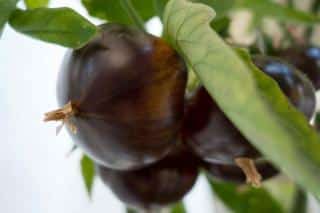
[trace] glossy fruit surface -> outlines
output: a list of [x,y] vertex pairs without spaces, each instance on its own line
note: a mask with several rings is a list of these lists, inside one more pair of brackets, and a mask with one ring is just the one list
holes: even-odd
[[234,164],[234,158],[244,156],[254,158],[256,158],[260,156],[259,152],[253,148],[232,123],[224,114],[213,100],[204,87],[200,87],[189,101],[187,106],[183,130],[183,138],[196,154],[207,162],[227,164]]
[[116,169],[135,169],[154,162],[165,156],[174,145],[180,128],[183,115],[184,101],[184,96],[187,78],[187,73],[185,65],[176,52],[161,39],[132,28],[116,24],[105,24],[100,27],[100,33],[97,37],[82,48],[71,52],[66,56],[58,81],[58,101],[61,107],[71,100],[76,109],[76,115],[71,117],[70,121],[77,129],[77,133],[71,135],[78,146],[95,161],[105,166]]
[[[207,92],[204,87],[200,87],[189,101],[186,111],[183,132],[183,137],[186,142],[199,157],[208,162],[219,164],[234,164],[235,158],[244,157],[254,159],[259,159],[261,155],[247,140],[225,115]],[[309,81],[291,66],[275,58],[263,56],[255,56],[254,61],[258,67],[277,81],[280,87],[294,105],[310,119],[315,109],[315,96],[313,88]]]
[[146,210],[168,205],[177,202],[183,198],[193,186],[196,180],[198,173],[198,160],[194,158],[192,154],[184,148],[180,148],[175,150],[162,160],[146,168],[134,171],[120,171],[108,169],[104,167],[98,167],[99,175],[105,184],[109,186],[110,188],[119,199],[127,205]]
[[254,64],[275,80],[278,84],[284,94],[288,97],[290,102],[301,112],[309,119],[313,116],[315,109],[316,99],[315,94],[315,90],[311,82],[297,69],[293,66],[284,61],[274,57],[268,57],[261,55],[257,55],[253,57]]
[[[214,178],[219,180],[236,183],[242,184],[246,182],[246,177],[244,173],[238,166],[234,165],[228,165],[209,163],[204,163],[204,167],[209,175]],[[258,171],[262,177],[263,180],[269,179],[269,178],[273,177],[279,173],[280,172],[269,163],[265,162],[263,163],[258,163],[257,162],[256,167]]]
[[320,89],[320,48],[312,46],[308,47],[302,47],[291,47],[287,49],[279,51],[277,55],[290,63],[294,65],[302,71],[310,79],[314,86],[317,90]]

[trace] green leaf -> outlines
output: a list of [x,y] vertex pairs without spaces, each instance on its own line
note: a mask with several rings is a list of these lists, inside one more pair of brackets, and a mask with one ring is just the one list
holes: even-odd
[[271,194],[273,198],[280,202],[282,206],[285,210],[287,213],[292,207],[293,199],[295,194],[296,186],[290,179],[284,176],[279,176],[277,177],[272,179],[264,182],[263,185],[266,190]]
[[[184,205],[182,201],[180,202],[179,202],[171,206],[170,213],[185,213],[187,212]],[[127,207],[126,209],[126,213],[137,213],[139,212],[131,208]],[[157,212],[159,211],[154,211]]]
[[162,21],[163,17],[163,13],[166,5],[168,1],[169,0],[153,0],[154,4],[154,7],[157,14],[160,18]]
[[[91,16],[94,16],[108,21],[113,22],[124,24],[128,24],[130,25],[134,24],[124,9],[121,4],[121,1],[117,0],[82,0],[82,4],[84,5]],[[143,20],[145,21],[149,19],[156,14],[153,5],[153,1],[151,0],[132,0],[132,4]]]
[[[235,1],[236,0],[192,0],[192,2],[196,2],[205,4],[211,7],[216,11],[217,15],[218,18],[222,18],[224,16],[233,8]],[[158,15],[162,18],[163,13],[165,6],[169,0],[153,0],[154,2],[155,8],[157,12]]]
[[19,32],[40,40],[53,43],[59,44],[68,47],[74,48],[78,48],[82,46],[92,38],[96,35],[97,31],[96,27],[80,15],[71,9],[67,8],[37,8],[39,9],[27,10],[16,10],[11,16],[9,22],[14,29]]
[[227,36],[229,27],[230,26],[230,22],[231,22],[230,18],[226,17],[221,17],[223,18],[215,19],[211,22],[211,26],[219,35],[224,37]]
[[193,2],[197,2],[205,4],[209,6],[215,10],[217,18],[220,18],[226,15],[234,6],[235,0],[193,0]]
[[315,124],[318,126],[320,126],[320,112],[317,112],[316,115],[315,120]]
[[291,22],[295,23],[308,24],[312,24],[319,23],[320,21],[320,17],[317,16],[313,14],[301,11],[281,5],[270,0],[236,0],[236,5],[233,7],[238,8],[240,8],[247,9],[253,12],[256,16],[261,17],[267,17],[275,19],[279,21]]
[[42,7],[46,7],[48,5],[49,1],[50,0],[24,0],[24,2],[27,8],[29,9],[33,9]]
[[11,13],[15,10],[16,6],[16,3],[19,1],[17,0],[0,0],[0,36],[1,36],[3,29],[9,18]]
[[172,0],[167,4],[164,16],[164,34],[169,43],[175,48],[196,73],[202,83],[230,120],[234,123],[247,139],[269,159],[284,172],[302,186],[320,198],[320,189],[319,185],[320,175],[320,140],[315,130],[311,128],[306,118],[291,105],[278,86],[278,84],[253,65],[247,53],[243,51],[236,52],[229,46],[211,29],[209,24],[214,16],[214,11],[205,5],[192,3],[185,0]]
[[262,188],[254,188],[247,186],[238,186],[234,184],[222,182],[218,182],[208,178],[213,191],[223,203],[235,213],[258,213],[256,212],[263,213],[283,213],[285,212],[279,202],[274,199],[268,191]]
[[126,208],[126,213],[139,213],[135,210],[130,208]]
[[291,211],[291,213],[304,213],[308,212],[307,207],[307,200],[308,200],[306,192],[298,187],[296,191],[296,192],[293,205]]
[[179,202],[172,206],[171,209],[170,213],[185,213],[187,212],[184,205],[182,201],[180,202]]
[[81,160],[81,171],[84,183],[89,196],[91,197],[92,189],[94,181],[95,171],[95,169],[93,161],[89,158],[86,156],[84,154]]

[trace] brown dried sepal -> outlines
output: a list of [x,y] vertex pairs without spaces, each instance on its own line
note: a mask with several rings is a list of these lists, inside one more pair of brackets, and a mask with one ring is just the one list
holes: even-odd
[[261,187],[261,182],[262,178],[255,165],[254,160],[253,160],[249,158],[244,158],[240,157],[242,158],[237,158],[235,159],[235,163],[241,168],[244,173],[246,177],[246,182],[254,187],[258,188]]
[[67,104],[62,107],[62,108],[45,113],[45,117],[44,120],[45,122],[52,121],[62,121],[62,125],[58,126],[57,129],[56,133],[58,134],[64,125],[65,123],[72,133],[76,134],[77,130],[76,126],[72,123],[70,122],[70,118],[78,113],[78,111],[75,105],[75,104],[70,101]]

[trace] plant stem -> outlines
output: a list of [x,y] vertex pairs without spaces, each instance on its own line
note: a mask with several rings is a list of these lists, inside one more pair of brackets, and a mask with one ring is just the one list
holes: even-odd
[[144,24],[143,20],[142,19],[132,4],[131,0],[120,0],[122,6],[125,10],[130,18],[133,22],[135,26],[139,28],[140,30],[145,31]]
[[293,203],[292,210],[291,208],[291,213],[306,213],[307,211],[307,196],[305,192],[301,188],[297,188]]

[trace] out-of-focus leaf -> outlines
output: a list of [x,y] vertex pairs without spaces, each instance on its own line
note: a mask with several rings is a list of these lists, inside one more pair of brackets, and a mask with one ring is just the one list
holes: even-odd
[[81,171],[84,183],[89,196],[91,197],[92,189],[94,181],[95,173],[95,169],[93,161],[89,158],[86,156],[84,154],[81,160]]
[[25,4],[28,9],[33,9],[41,7],[46,7],[48,5],[49,1],[50,0],[24,0]]
[[296,191],[295,197],[294,198],[294,202],[292,206],[291,213],[304,213],[308,212],[307,209],[307,200],[308,200],[306,192],[298,187]]
[[8,20],[11,13],[15,10],[18,0],[0,0],[0,36],[1,36],[3,29]]
[[137,211],[131,208],[126,208],[126,213],[139,213]]
[[242,8],[247,9],[253,12],[256,16],[261,17],[267,17],[275,19],[281,21],[298,23],[305,24],[312,24],[319,23],[320,21],[320,17],[317,16],[311,13],[306,12],[297,10],[293,8],[287,7],[274,2],[275,1],[269,0],[236,0],[236,3],[235,8]]
[[[134,24],[131,19],[128,15],[125,10],[122,6],[120,0],[81,0],[82,3],[86,8],[89,14],[96,17],[112,22],[114,22],[124,24]],[[153,4],[153,0],[131,0],[132,4],[143,20],[145,21],[149,19],[156,14]]]
[[209,6],[214,9],[216,13],[216,17],[217,19],[221,18],[227,14],[234,6],[235,0],[193,0],[193,2],[197,2],[205,4]]
[[282,175],[264,182],[263,185],[266,190],[280,203],[287,213],[291,209],[296,188],[295,184],[288,178]]
[[320,129],[320,112],[317,112],[316,115],[315,120],[315,124],[318,129]]
[[39,8],[31,10],[16,10],[11,16],[9,22],[14,29],[19,32],[40,40],[53,43],[59,44],[67,47],[78,48],[82,46],[92,38],[96,35],[97,31],[98,31],[96,27],[83,17],[71,9],[67,8]]
[[221,17],[223,18],[215,19],[211,22],[211,26],[219,35],[223,37],[227,36],[229,27],[230,26],[230,22],[231,22],[230,18],[226,17]]
[[172,206],[171,209],[170,213],[185,213],[187,212],[184,205],[182,201]]
[[155,10],[157,14],[161,19],[161,21],[163,17],[163,13],[166,5],[168,1],[169,0],[153,0],[154,2],[154,4]]
[[320,194],[319,182],[320,178],[320,139],[317,133],[309,124],[305,116],[292,106],[286,97],[281,91],[277,83],[261,71],[252,63],[249,55],[243,50],[236,51],[224,42],[211,28],[209,24],[214,16],[214,10],[202,4],[195,4],[185,0],[170,0],[166,7],[164,15],[164,35],[167,40],[180,54],[196,73],[200,80],[219,106],[245,137],[275,165],[299,184],[319,198]]
[[249,186],[238,186],[234,184],[222,182],[215,181],[210,178],[208,178],[213,191],[223,203],[235,213],[258,213],[256,212],[263,213],[285,213],[280,203],[275,200],[268,191],[262,188],[253,188]]
[[[170,207],[170,213],[187,213],[187,212],[184,205],[182,201],[180,202],[179,202]],[[137,211],[131,208],[126,207],[128,208],[126,208],[126,213],[138,213]]]

